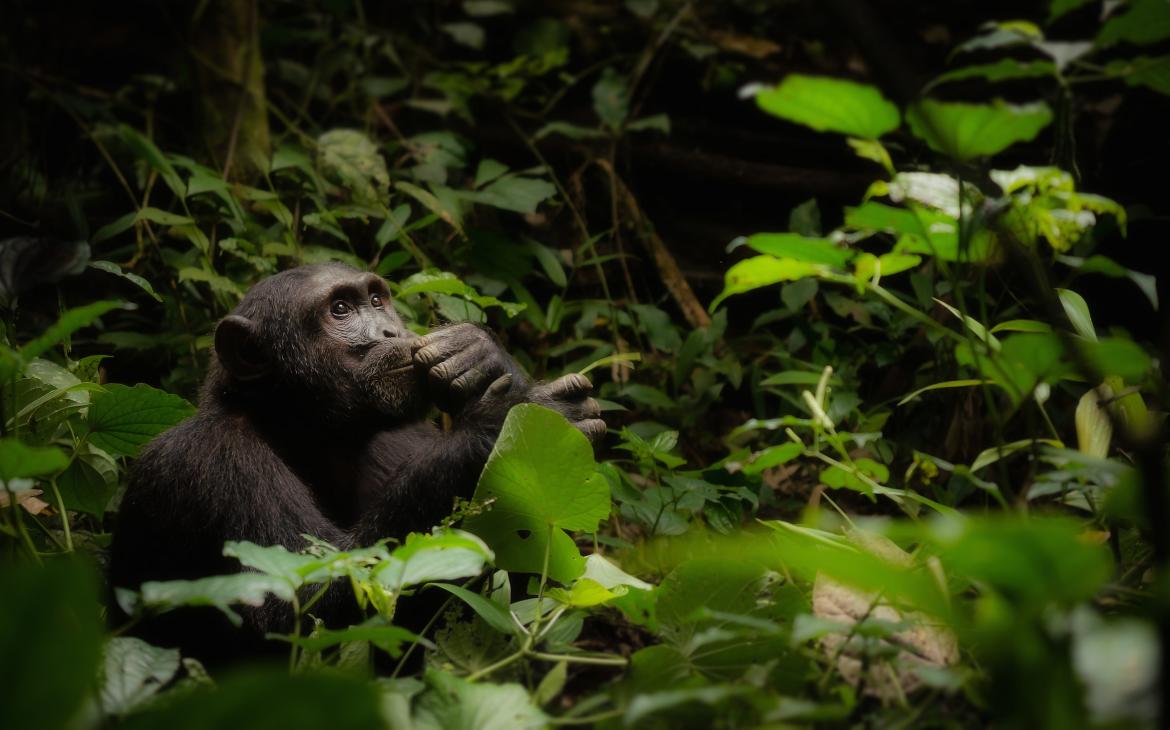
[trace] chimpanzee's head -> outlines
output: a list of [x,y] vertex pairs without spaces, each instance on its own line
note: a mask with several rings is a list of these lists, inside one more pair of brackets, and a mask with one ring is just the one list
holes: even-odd
[[419,417],[426,409],[423,383],[412,363],[411,340],[415,338],[395,311],[385,282],[375,274],[360,272],[348,266],[331,263],[305,266],[279,273],[255,285],[231,314],[223,319],[215,332],[215,350],[228,392],[263,396],[265,400],[294,398],[302,413],[306,408],[332,425],[354,420],[385,419],[401,421]]

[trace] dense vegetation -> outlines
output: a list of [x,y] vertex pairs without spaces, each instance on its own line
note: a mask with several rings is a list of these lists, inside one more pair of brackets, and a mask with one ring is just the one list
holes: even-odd
[[[1165,0],[1059,0],[1036,4],[941,3],[931,10],[892,3],[634,0],[610,3],[483,0],[389,3],[216,1],[80,5],[71,12],[9,2],[0,39],[0,232],[0,723],[4,728],[107,727],[627,727],[949,726],[1138,727],[1158,724],[1170,626],[1168,503],[1157,284],[1148,257],[1165,242],[1170,6]],[[144,443],[191,413],[215,324],[255,281],[290,266],[338,260],[387,277],[402,315],[418,332],[452,319],[487,322],[536,377],[587,372],[603,402],[611,432],[598,454],[558,415],[532,405],[513,408],[473,498],[433,531],[347,553],[320,543],[301,553],[241,542],[223,546],[249,570],[231,577],[149,583],[138,593],[107,591],[102,569],[127,471]],[[218,673],[104,623],[109,600],[136,616],[191,605],[255,604],[271,593],[286,599],[306,630],[287,636],[288,664]],[[347,580],[369,620],[351,628],[313,625],[319,584]],[[418,590],[450,594],[425,637],[394,625],[397,598]]]

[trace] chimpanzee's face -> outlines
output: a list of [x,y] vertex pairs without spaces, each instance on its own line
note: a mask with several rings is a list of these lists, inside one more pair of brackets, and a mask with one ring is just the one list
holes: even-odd
[[302,266],[273,276],[255,285],[233,313],[224,318],[217,329],[215,346],[218,359],[229,375],[232,387],[261,394],[285,406],[291,400],[335,426],[374,420],[406,421],[423,416],[427,407],[425,384],[412,362],[411,340],[417,339],[394,310],[386,284],[380,277],[338,264]]
[[398,420],[419,416],[425,408],[424,388],[412,359],[410,343],[416,337],[404,324],[394,308],[385,282],[378,275],[331,267],[323,269],[309,280],[306,295],[312,311],[307,318],[316,320],[309,328],[316,356],[332,363],[335,369],[333,375],[343,381],[334,383],[336,393],[344,402],[335,404],[356,412],[372,412]]

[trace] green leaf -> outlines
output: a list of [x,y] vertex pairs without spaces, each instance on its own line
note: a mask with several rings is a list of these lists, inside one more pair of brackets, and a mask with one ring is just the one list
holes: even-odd
[[136,709],[158,693],[174,676],[179,669],[180,659],[179,650],[155,647],[138,638],[128,637],[114,637],[106,644],[99,681],[99,699],[103,713],[115,716],[122,716]]
[[162,298],[145,278],[131,272],[125,272],[117,264],[107,261],[90,261],[89,267],[112,274],[123,278],[133,283],[140,288],[157,301],[161,302]]
[[642,590],[652,590],[654,586],[625,572],[621,568],[598,553],[594,553],[585,558],[585,570],[582,577],[592,580],[606,588],[611,589],[621,586],[634,588]]
[[915,399],[922,394],[928,392],[936,390],[972,387],[981,385],[990,381],[976,379],[961,379],[934,383],[918,389],[910,393],[897,402],[896,406],[901,406]]
[[1170,55],[1151,58],[1144,56],[1128,59],[1117,59],[1106,65],[1106,73],[1120,77],[1130,86],[1145,86],[1162,94],[1170,95]]
[[1048,19],[1049,23],[1070,12],[1094,0],[1052,0],[1051,3]]
[[493,159],[485,158],[479,162],[472,187],[479,188],[498,178],[507,172],[509,168],[505,165]]
[[386,202],[390,184],[389,172],[377,146],[362,131],[346,129],[335,129],[324,133],[317,138],[316,166],[323,178],[347,191],[354,202],[361,204],[381,204]]
[[565,287],[568,281],[560,260],[555,252],[550,248],[530,239],[525,239],[527,247],[539,264],[552,283],[559,287]]
[[0,438],[0,480],[6,484],[14,480],[53,474],[65,468],[69,461],[64,452],[55,447],[45,447],[29,446],[13,437]]
[[96,606],[101,602],[93,572],[82,562],[62,556],[38,565],[18,560],[6,560],[0,572],[0,673],[0,716],[5,730],[35,730],[75,727],[84,698],[91,693],[100,650],[101,624]]
[[591,607],[605,604],[625,594],[627,589],[619,586],[612,590],[591,579],[582,577],[574,582],[570,589],[550,588],[546,593],[548,598],[572,607]]
[[428,534],[412,533],[408,535],[405,544],[395,549],[384,566],[379,568],[376,574],[378,581],[392,590],[398,591],[407,586],[434,581],[471,577],[479,574],[487,563],[493,559],[492,551],[476,535],[458,530],[449,530]]
[[709,310],[714,311],[722,301],[731,296],[785,281],[795,281],[827,272],[826,266],[788,258],[778,258],[768,255],[761,255],[736,263],[726,272],[724,289],[711,303]]
[[126,306],[121,302],[115,301],[99,301],[68,310],[61,315],[59,319],[42,334],[25,344],[18,352],[26,363],[39,356],[52,347],[63,341],[78,330],[91,324],[106,312]]
[[[715,708],[724,706],[728,701],[737,697],[749,694],[755,691],[751,686],[739,685],[711,685],[644,693],[636,696],[626,709],[623,719],[626,727],[652,726],[648,723],[639,724],[650,716],[670,710],[676,710],[680,713],[676,720],[686,717],[693,719],[697,717],[709,719],[720,715],[709,713],[696,713],[692,710],[688,710],[684,713],[680,708],[696,705]],[[732,716],[737,713],[726,712],[724,716]]]
[[1109,337],[1096,342],[1083,343],[1085,354],[1096,373],[1106,376],[1117,376],[1128,382],[1140,382],[1149,371],[1152,365],[1150,357],[1138,344],[1124,337]]
[[136,456],[141,447],[156,436],[194,413],[194,409],[184,398],[141,384],[131,387],[119,384],[110,384],[106,386],[106,392],[93,396],[89,410],[88,423],[91,439],[94,444],[115,455]]
[[238,299],[243,297],[244,292],[235,282],[228,278],[202,268],[187,267],[178,271],[178,277],[180,282],[197,281],[207,283],[213,291],[226,294]]
[[399,626],[374,624],[354,626],[339,630],[319,629],[311,636],[280,637],[310,652],[319,652],[342,643],[358,641],[367,641],[396,658],[401,655],[401,645],[411,642],[418,641],[430,647],[430,642]]
[[852,138],[846,140],[850,147],[858,157],[877,163],[890,175],[895,175],[895,167],[886,147],[879,140]]
[[[849,470],[838,466],[830,466],[821,472],[820,477],[821,482],[832,488],[846,488],[869,495],[873,495],[873,487],[856,474]],[[859,472],[881,485],[889,480],[889,471],[886,466],[871,459],[865,458],[854,459],[853,464]]]
[[1031,61],[1023,62],[1009,57],[994,62],[963,67],[941,74],[930,83],[931,87],[946,83],[974,78],[983,78],[992,83],[1017,79],[1055,76],[1057,66],[1049,61]]
[[135,713],[118,726],[123,730],[200,730],[206,728],[247,728],[251,730],[287,730],[298,727],[326,727],[332,730],[367,730],[383,726],[379,695],[373,683],[339,674],[311,673],[290,675],[287,669],[251,669],[217,677],[213,686],[171,696],[152,710]]
[[897,107],[889,101],[874,87],[846,80],[790,74],[776,88],[762,91],[756,97],[757,105],[766,112],[790,121],[810,127],[815,130],[835,132],[863,139],[876,139],[898,127],[901,121]]
[[89,463],[79,458],[73,461],[57,478],[56,482],[63,501],[67,508],[88,513],[99,517],[103,515],[116,487],[108,483],[106,477]]
[[232,604],[244,604],[252,606],[262,606],[269,593],[289,602],[293,597],[294,590],[286,579],[260,573],[246,572],[232,575],[207,577],[195,580],[153,581],[144,582],[140,588],[143,606],[159,611],[165,611],[184,606],[211,606],[219,609],[236,626],[242,625],[242,618],[231,608]]
[[549,577],[567,584],[584,572],[584,561],[566,530],[593,532],[610,511],[608,483],[597,471],[592,450],[587,439],[558,413],[533,404],[520,404],[510,411],[477,486],[474,500],[491,504],[490,510],[467,519],[466,528],[484,538],[496,553],[498,566],[506,570],[541,574],[547,552]]
[[627,131],[642,131],[651,130],[669,134],[671,128],[668,114],[657,114],[651,116],[640,118],[629,123],[626,127]]
[[543,677],[533,694],[533,700],[537,705],[544,706],[548,704],[553,700],[563,691],[567,678],[567,661],[560,661]]
[[700,558],[684,562],[675,568],[663,581],[658,590],[657,617],[663,625],[679,632],[698,621],[703,609],[745,615],[756,605],[756,594],[765,569],[749,560],[734,561],[721,558]]
[[493,181],[480,191],[459,191],[459,197],[501,209],[527,214],[535,213],[538,204],[556,194],[556,187],[547,181],[535,178],[516,176],[509,176]]
[[482,49],[484,44],[486,35],[483,27],[478,24],[467,22],[441,24],[439,28],[449,35],[458,43],[476,50]]
[[1051,326],[1044,322],[1026,319],[1013,319],[998,324],[991,328],[990,332],[994,334],[1003,331],[1037,333],[1049,333],[1052,331]]
[[1136,45],[1149,45],[1170,37],[1170,4],[1163,0],[1130,0],[1121,11],[1109,18],[1102,27],[1095,41],[1096,46],[1105,47],[1124,42]]
[[1053,117],[1051,109],[1043,102],[1012,106],[998,99],[991,104],[976,104],[925,99],[912,105],[907,113],[907,120],[914,134],[925,141],[931,148],[962,161],[969,161],[977,157],[993,155],[1016,143],[1034,139],[1039,132],[1049,125]]
[[461,599],[481,617],[488,625],[504,634],[512,634],[517,632],[517,625],[510,616],[508,610],[499,604],[480,595],[458,586],[440,583],[436,583],[432,586],[443,590]]
[[410,196],[457,231],[462,238],[466,235],[462,225],[460,212],[455,208],[446,204],[431,192],[405,181],[397,181],[394,185],[395,189]]
[[138,211],[136,210],[122,216],[108,224],[98,229],[91,238],[91,243],[95,245],[129,229],[139,220]]
[[1069,289],[1058,289],[1057,292],[1064,310],[1074,330],[1082,337],[1093,342],[1098,341],[1087,303],[1081,295]]
[[789,258],[805,262],[843,268],[854,255],[853,251],[837,246],[832,240],[821,238],[812,238],[793,233],[762,233],[751,235],[747,240],[747,245],[758,252],[781,258]]
[[[428,670],[424,680],[431,690],[417,699],[414,730],[540,730],[548,726],[548,719],[540,709],[534,706],[525,688],[518,684],[495,684],[483,682],[471,682],[437,670]],[[376,727],[379,723],[372,723],[367,727]]]
[[153,169],[158,172],[163,181],[176,197],[183,199],[186,194],[186,188],[173,165],[154,143],[136,130],[122,123],[118,128],[118,133],[123,142],[135,156],[143,160]]
[[242,565],[265,575],[282,579],[294,588],[303,585],[310,575],[316,574],[322,578],[319,572],[326,562],[312,554],[296,553],[290,551],[282,545],[261,546],[248,541],[227,541],[222,551],[225,556],[238,559]]
[[574,140],[605,138],[606,133],[600,129],[584,127],[561,121],[555,121],[542,126],[533,136],[533,140],[538,141],[547,136],[558,134]]
[[751,461],[743,465],[743,472],[750,476],[758,475],[769,469],[788,462],[802,454],[804,450],[803,445],[792,442],[766,448],[754,454]]
[[1111,562],[1104,546],[1088,544],[1082,537],[1083,526],[1071,520],[1047,518],[1024,519],[1014,516],[995,518],[971,518],[958,522],[947,520],[931,524],[927,532],[939,546],[941,560],[950,572],[979,581],[985,588],[1010,596],[1019,610],[1051,609],[1058,605],[1070,606],[1090,598],[1111,573]]
[[613,67],[607,66],[601,76],[592,89],[593,109],[604,125],[615,130],[621,128],[628,114],[629,101],[629,91],[627,87],[627,79],[615,71]]

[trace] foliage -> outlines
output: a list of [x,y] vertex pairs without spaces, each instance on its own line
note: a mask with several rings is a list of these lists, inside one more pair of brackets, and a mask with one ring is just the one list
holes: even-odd
[[[828,70],[751,77],[743,60],[769,58],[781,48],[766,38],[713,30],[727,12],[765,26],[771,9],[746,1],[718,11],[687,3],[630,0],[607,11],[603,44],[571,11],[490,0],[406,8],[389,30],[357,3],[265,4],[264,58],[274,150],[249,179],[193,141],[195,121],[158,124],[183,77],[137,76],[98,103],[86,84],[26,77],[82,134],[98,162],[74,174],[86,245],[0,243],[0,551],[0,717],[5,728],[332,725],[478,728],[592,724],[610,727],[869,726],[1155,726],[1160,701],[1156,676],[1166,632],[1164,381],[1159,357],[1125,331],[1093,324],[1105,303],[1077,292],[1102,276],[1159,306],[1154,278],[1106,255],[1136,211],[1091,191],[1068,150],[1078,97],[1091,84],[1166,95],[1170,12],[1160,0],[1114,3],[1091,37],[1069,42],[1036,19],[990,22],[952,50],[949,64],[913,99]],[[195,660],[100,626],[99,569],[129,467],[149,439],[188,416],[217,322],[257,280],[289,266],[339,260],[388,278],[400,313],[416,332],[452,319],[491,323],[537,377],[589,371],[612,430],[599,455],[558,414],[530,404],[511,410],[474,494],[441,528],[345,552],[315,539],[302,553],[237,541],[223,546],[243,572],[146,584],[114,599],[134,618],[192,605],[213,606],[238,623],[238,609],[275,596],[291,604],[297,630],[283,637],[289,665],[211,676]],[[762,232],[744,228],[729,246],[722,290],[696,313],[670,272],[671,259],[626,181],[620,152],[672,133],[671,118],[646,101],[667,53],[703,69],[704,83],[740,86],[727,111],[798,129],[865,160],[866,188],[842,207],[809,200]],[[330,584],[348,586],[367,620],[349,627],[314,623],[312,609]],[[425,637],[394,624],[398,598],[422,590],[448,599]],[[1056,24],[1101,5],[1087,0],[1053,0],[1044,23]],[[664,282],[661,290],[630,273],[635,237]],[[43,181],[27,193],[46,208],[60,189]],[[812,41],[801,48],[811,65],[826,53]],[[424,672],[405,676],[422,653]]]

